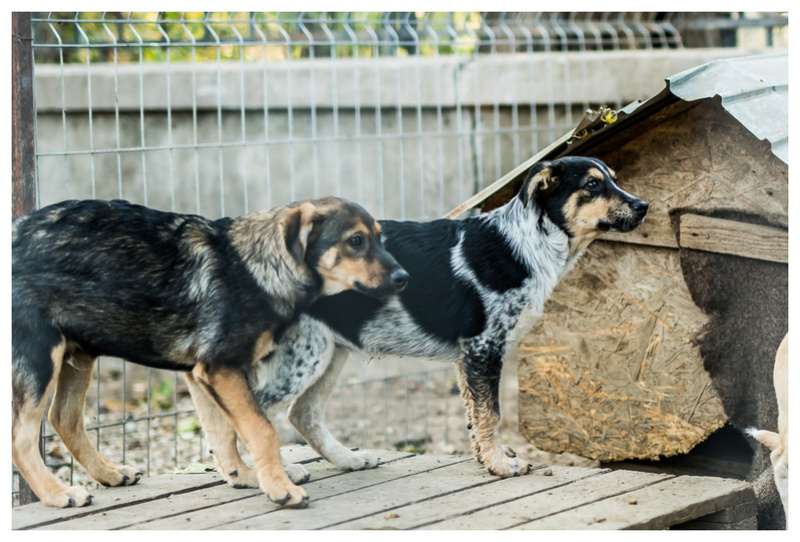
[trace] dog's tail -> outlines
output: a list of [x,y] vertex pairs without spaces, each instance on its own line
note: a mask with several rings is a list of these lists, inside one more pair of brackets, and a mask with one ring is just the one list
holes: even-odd
[[765,445],[772,450],[774,450],[779,447],[781,443],[779,434],[771,431],[763,430],[759,430],[754,427],[749,427],[745,429],[745,433]]

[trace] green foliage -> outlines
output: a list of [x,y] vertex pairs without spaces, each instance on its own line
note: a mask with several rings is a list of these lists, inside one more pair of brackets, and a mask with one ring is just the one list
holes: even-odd
[[201,431],[201,425],[199,421],[196,417],[185,417],[178,420],[176,428],[180,437],[185,440],[190,440]]
[[166,411],[172,409],[174,404],[174,381],[165,379],[160,381],[151,391],[151,405],[163,411]]
[[369,12],[118,12],[53,12],[45,16],[34,15],[33,22],[36,61],[74,63],[118,62],[211,61],[217,60],[270,61],[315,57],[364,58],[382,55],[404,55],[469,54],[475,50],[475,29],[480,27],[482,19],[479,13]]

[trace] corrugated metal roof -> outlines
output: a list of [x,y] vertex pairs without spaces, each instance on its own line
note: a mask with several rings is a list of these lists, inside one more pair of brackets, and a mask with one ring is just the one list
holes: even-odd
[[773,154],[788,165],[788,53],[715,61],[677,74],[667,79],[669,90],[684,101],[691,101],[720,96],[723,108],[760,140],[770,140]]
[[[737,58],[715,61],[676,74],[666,79],[666,88],[646,101],[637,101],[618,111],[618,121],[604,126],[600,121],[592,122],[585,136],[577,137],[577,129],[566,134],[498,180],[448,213],[447,217],[454,218],[471,209],[480,208],[485,211],[501,204],[501,200],[514,194],[532,165],[541,160],[572,154],[579,154],[589,147],[600,145],[605,141],[629,137],[636,133],[634,126],[650,118],[656,118],[655,122],[662,122],[664,118],[657,119],[666,109],[672,108],[672,115],[678,114],[683,104],[720,96],[722,107],[758,139],[770,141],[773,155],[788,165],[788,53]],[[597,116],[590,111],[587,116]]]

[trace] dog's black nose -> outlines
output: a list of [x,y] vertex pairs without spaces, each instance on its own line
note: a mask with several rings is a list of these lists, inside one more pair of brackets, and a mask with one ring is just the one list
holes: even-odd
[[393,285],[396,287],[398,291],[402,290],[407,284],[410,277],[408,273],[404,269],[400,268],[392,272],[390,276]]
[[649,206],[647,202],[637,199],[630,204],[632,210],[641,216],[645,216],[648,210]]

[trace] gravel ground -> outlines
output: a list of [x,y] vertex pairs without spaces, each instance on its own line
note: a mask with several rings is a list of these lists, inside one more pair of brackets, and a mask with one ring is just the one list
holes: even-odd
[[[472,454],[454,369],[450,364],[414,359],[391,358],[367,361],[354,356],[349,361],[329,402],[327,417],[332,433],[348,446],[370,449],[397,449],[421,453]],[[206,452],[199,424],[193,412],[193,405],[183,378],[174,373],[147,369],[127,363],[123,372],[121,361],[101,360],[98,383],[96,377],[89,391],[85,419],[87,426],[103,426],[99,431],[90,431],[91,437],[106,458],[139,467],[150,476],[181,470],[195,464],[213,464],[213,460]],[[539,451],[522,437],[517,429],[517,399],[516,356],[511,356],[504,369],[501,394],[502,419],[500,432],[503,442],[531,462],[566,465],[596,466],[595,462],[571,455],[554,455]],[[94,483],[79,465],[72,469],[70,456],[58,438],[53,436],[45,441],[46,461],[64,482],[94,487]],[[268,414],[284,443],[303,442],[286,419],[285,408],[278,407]],[[119,423],[126,419],[125,432]],[[46,434],[54,434],[46,424]]]

